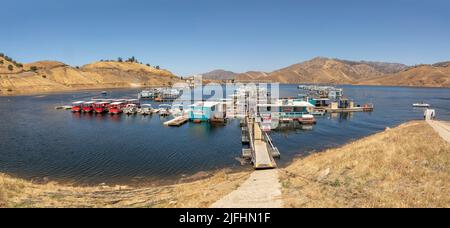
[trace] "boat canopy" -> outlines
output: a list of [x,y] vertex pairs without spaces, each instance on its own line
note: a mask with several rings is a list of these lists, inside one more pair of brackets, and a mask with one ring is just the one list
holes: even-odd
[[294,101],[285,103],[281,102],[277,102],[276,104],[259,104],[256,106],[261,107],[315,107],[315,106],[308,102],[304,101]]
[[111,103],[111,105],[119,105],[124,103],[122,102],[115,102]]
[[71,103],[75,105],[79,104],[83,104],[85,102],[83,101],[78,101]]
[[204,102],[198,102],[192,105],[189,106],[192,107],[205,107],[210,108],[219,104],[220,104],[220,102],[206,101]]

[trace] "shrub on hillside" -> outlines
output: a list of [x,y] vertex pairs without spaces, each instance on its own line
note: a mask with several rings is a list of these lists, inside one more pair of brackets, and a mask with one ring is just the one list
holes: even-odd
[[31,66],[30,69],[31,71],[35,72],[39,69],[35,66]]
[[13,71],[14,69],[13,65],[8,65],[8,69],[9,71]]

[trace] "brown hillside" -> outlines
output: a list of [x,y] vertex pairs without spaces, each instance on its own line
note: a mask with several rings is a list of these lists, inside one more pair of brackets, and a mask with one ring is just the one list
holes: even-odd
[[[339,60],[324,58],[314,58],[314,59],[301,63],[292,65],[288,67],[266,74],[261,73],[258,75],[265,75],[256,78],[259,79],[270,80],[284,83],[353,83],[359,80],[372,77],[378,77],[384,74],[366,63],[348,64]],[[257,79],[255,78],[247,77],[247,75],[240,75],[237,80],[246,80]]]
[[[118,88],[149,86],[159,86],[168,85],[180,79],[167,70],[160,70],[137,63],[123,62],[98,62],[87,65],[81,68],[75,68],[59,62],[49,61],[42,61],[23,65],[23,69],[14,73],[7,73],[9,74],[0,73],[1,78],[0,83],[0,94],[4,95],[64,91],[83,89]],[[38,70],[34,71],[29,70],[32,66],[36,66]]]
[[450,64],[446,64],[428,65],[423,65],[411,68],[407,70],[399,72],[394,74],[390,74],[379,78],[362,81],[358,84],[377,85],[388,85],[407,86],[430,87],[450,87]]
[[450,87],[450,73],[449,62],[443,62],[431,65],[422,65],[414,67],[408,67],[404,64],[376,62],[361,61],[359,62],[335,59],[323,58],[318,57],[311,60],[296,64],[290,66],[270,73],[260,72],[255,72],[240,74],[236,77],[238,81],[244,81],[261,80],[278,82],[283,83],[314,83],[347,84],[387,85],[394,86],[415,86],[438,87]]
[[[0,74],[11,74],[18,73],[23,71],[23,67],[19,67],[11,61],[9,61],[3,57],[0,56]],[[9,66],[13,67],[12,68],[12,70],[9,70]]]

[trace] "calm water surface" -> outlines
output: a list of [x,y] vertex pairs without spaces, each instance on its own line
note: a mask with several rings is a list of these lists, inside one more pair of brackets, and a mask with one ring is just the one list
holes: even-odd
[[[241,134],[238,121],[232,120],[222,126],[215,126],[207,123],[199,124],[188,123],[179,128],[164,127],[161,122],[168,120],[157,116],[150,117],[121,115],[117,116],[86,114],[73,114],[68,111],[55,110],[54,106],[67,104],[75,100],[85,100],[98,95],[98,92],[79,92],[77,93],[36,96],[0,97],[0,172],[30,179],[44,179],[73,182],[84,184],[111,183],[124,183],[129,184],[155,180],[173,180],[202,171],[208,171],[222,168],[249,169],[249,165],[243,166],[238,160],[242,146],[240,140]],[[424,101],[432,105],[440,119],[450,120],[450,89],[387,87],[343,86],[346,95],[361,104],[369,102],[375,104],[375,111],[371,113],[358,113],[318,117],[318,122],[312,130],[289,130],[271,132],[275,145],[281,150],[282,158],[277,164],[284,166],[294,157],[342,144],[369,135],[410,120],[422,118],[422,110],[411,108],[412,103]],[[110,92],[110,97],[136,97],[138,90],[115,90]],[[296,85],[281,85],[281,96],[296,96],[298,92]]]

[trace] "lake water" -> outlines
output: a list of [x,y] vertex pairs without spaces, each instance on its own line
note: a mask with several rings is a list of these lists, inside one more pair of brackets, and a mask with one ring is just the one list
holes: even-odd
[[[241,149],[239,121],[233,120],[222,126],[216,126],[205,123],[199,124],[189,123],[177,128],[166,127],[161,123],[166,120],[157,116],[119,116],[84,114],[74,114],[69,111],[55,110],[55,106],[68,104],[75,100],[86,100],[97,95],[99,91],[57,94],[36,96],[0,97],[0,172],[28,179],[39,180],[43,179],[84,184],[112,183],[123,184],[137,184],[149,181],[173,180],[202,171],[209,171],[224,168],[251,169],[250,165],[241,165],[238,159],[241,153]],[[353,86],[343,86],[345,94],[360,104],[372,103],[376,106],[373,113],[357,113],[318,117],[318,122],[312,130],[284,130],[271,132],[274,142],[283,156],[277,163],[282,166],[290,162],[294,157],[336,146],[383,130],[413,119],[422,119],[423,110],[412,108],[411,103],[424,101],[432,105],[440,119],[450,120],[450,89]],[[112,97],[136,97],[138,90],[113,90],[108,94]],[[281,96],[294,96],[298,94],[297,85],[281,85]]]

